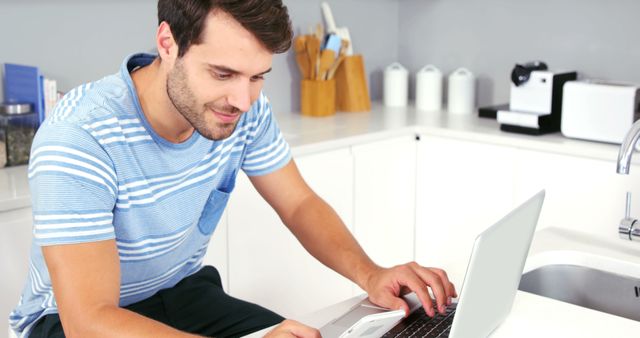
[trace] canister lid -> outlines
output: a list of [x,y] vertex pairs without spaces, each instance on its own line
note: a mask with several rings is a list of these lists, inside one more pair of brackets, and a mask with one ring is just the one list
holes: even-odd
[[386,67],[385,72],[391,72],[408,73],[408,70],[401,64],[397,62],[394,62]]
[[459,78],[462,79],[472,79],[474,76],[472,72],[466,68],[461,67],[457,69],[450,74],[449,79]]
[[434,65],[432,64],[428,64],[419,70],[418,73],[429,73],[441,75],[442,74],[440,70]]
[[29,103],[0,103],[0,113],[6,115],[16,115],[27,114],[32,112],[32,105]]

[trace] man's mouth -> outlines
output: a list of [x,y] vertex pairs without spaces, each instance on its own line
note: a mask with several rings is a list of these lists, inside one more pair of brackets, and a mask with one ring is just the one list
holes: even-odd
[[211,109],[215,116],[224,123],[232,123],[236,122],[240,114],[234,113],[230,113],[217,111],[213,109]]

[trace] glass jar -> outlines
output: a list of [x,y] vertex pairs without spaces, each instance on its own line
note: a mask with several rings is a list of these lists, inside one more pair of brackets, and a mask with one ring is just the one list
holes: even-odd
[[30,104],[5,103],[0,105],[0,129],[4,134],[4,140],[6,152],[6,165],[11,166],[27,164],[29,160],[31,146],[38,124],[38,117],[36,113],[32,111]]
[[6,166],[7,162],[7,155],[6,140],[6,136],[4,128],[0,125],[0,168],[2,168]]

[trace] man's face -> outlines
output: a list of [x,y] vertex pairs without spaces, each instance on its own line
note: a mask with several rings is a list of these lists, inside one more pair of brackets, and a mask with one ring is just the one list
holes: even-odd
[[203,32],[201,44],[192,45],[183,57],[176,59],[167,77],[167,94],[178,112],[203,136],[212,140],[219,140],[229,137],[233,132],[242,113],[246,112],[257,99],[263,86],[264,74],[271,70],[272,53],[261,44],[256,38],[229,15],[220,11],[216,11],[208,16]]

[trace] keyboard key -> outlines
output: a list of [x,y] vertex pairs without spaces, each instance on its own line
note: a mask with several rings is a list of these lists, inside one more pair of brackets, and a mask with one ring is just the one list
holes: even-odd
[[456,304],[452,304],[452,306],[448,307],[445,315],[437,314],[435,317],[431,318],[427,316],[422,308],[417,310],[382,337],[388,338],[386,337],[425,337],[430,338],[443,337],[448,337],[453,319]]

